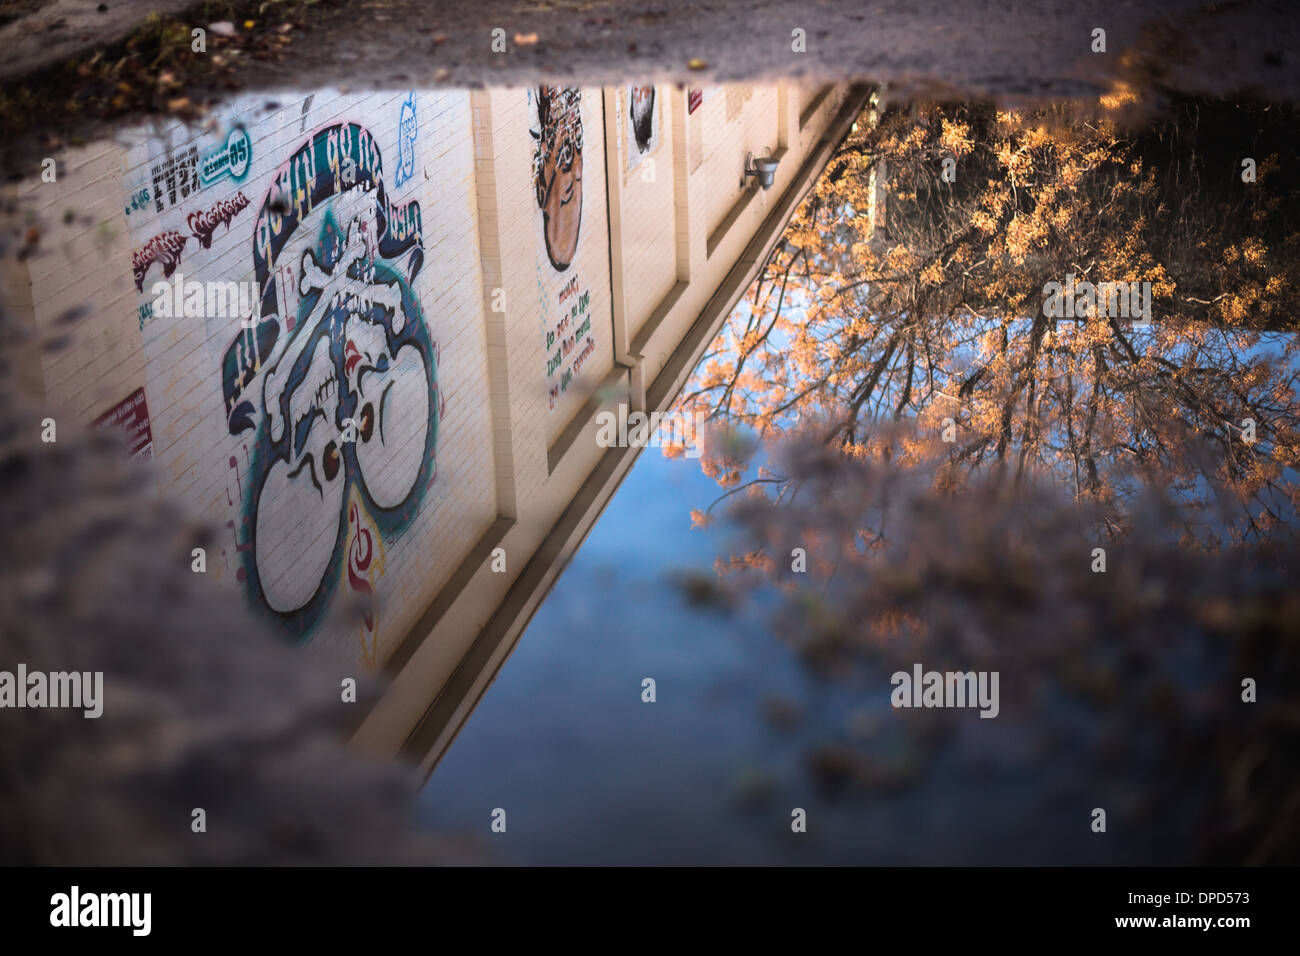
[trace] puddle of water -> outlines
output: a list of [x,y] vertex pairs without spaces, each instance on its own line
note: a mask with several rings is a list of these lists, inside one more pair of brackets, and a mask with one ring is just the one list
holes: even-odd
[[[1290,673],[1276,658],[1294,604],[1297,414],[1294,321],[1296,194],[1280,173],[1295,155],[1294,124],[1253,104],[1180,100],[1154,119],[1133,90],[1084,116],[1068,103],[1014,116],[980,103],[890,109],[845,86],[800,81],[757,86],[301,92],[233,97],[195,126],[166,120],[69,150],[10,193],[6,383],[23,397],[31,454],[108,455],[82,434],[117,434],[135,459],[133,509],[178,502],[179,543],[148,529],[149,574],[186,582],[139,598],[213,651],[233,627],[302,651],[317,689],[407,665],[360,738],[395,752],[535,554],[565,568],[491,687],[420,795],[419,818],[434,830],[486,834],[495,808],[507,811],[509,840],[484,837],[475,852],[516,863],[1138,863],[1285,857],[1290,839],[1206,829],[1242,773],[1231,760],[1197,766],[1195,754],[1228,753],[1257,732],[1240,681]],[[624,478],[596,426],[601,412],[677,399],[676,412],[715,420],[702,462],[643,452]],[[912,667],[1002,674],[999,716],[897,707],[894,678]],[[25,600],[43,601],[62,546],[99,529],[97,489],[23,573]],[[778,501],[692,528],[692,516],[746,480]],[[1086,816],[1099,803],[1127,830],[1124,841],[1096,841]],[[1284,764],[1295,743],[1283,732],[1265,736],[1260,766]],[[165,726],[179,686],[145,683]],[[184,601],[229,608],[211,628],[183,613]],[[740,277],[741,303],[717,312],[714,293]],[[90,615],[112,612],[100,581],[85,587]],[[570,508],[610,492],[611,502],[564,526]],[[843,118],[857,121],[831,156],[818,152]],[[1280,791],[1263,786],[1257,819],[1267,819]],[[129,684],[140,665],[125,652],[115,678]],[[791,438],[751,451],[745,433]],[[103,732],[136,738],[108,709]],[[751,242],[773,249],[747,276]],[[95,629],[63,621],[74,647]],[[747,554],[748,574],[712,566]]]

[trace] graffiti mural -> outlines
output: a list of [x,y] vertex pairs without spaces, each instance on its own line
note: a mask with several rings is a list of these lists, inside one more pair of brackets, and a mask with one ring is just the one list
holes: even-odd
[[[246,482],[242,578],[255,601],[289,622],[300,636],[310,632],[339,586],[347,586],[370,601],[384,565],[384,541],[400,534],[410,524],[433,477],[439,406],[436,382],[436,350],[412,285],[425,260],[419,202],[400,204],[388,199],[379,147],[367,128],[345,121],[318,130],[276,170],[253,229],[252,257],[260,302],[225,352],[220,373],[230,434],[251,436],[252,451]],[[368,657],[372,654],[377,612],[371,604],[362,627],[369,633]]]
[[533,180],[540,217],[541,244],[545,252],[545,261],[537,261],[538,292],[546,353],[546,370],[549,409],[553,411],[580,371],[584,361],[595,349],[590,316],[590,287],[572,265],[577,255],[583,205],[583,148],[582,95],[580,89],[543,87],[529,93],[533,122],[530,132],[534,141]]
[[627,91],[627,168],[630,170],[638,166],[644,157],[657,149],[659,142],[659,122],[655,88],[651,86],[628,86]]

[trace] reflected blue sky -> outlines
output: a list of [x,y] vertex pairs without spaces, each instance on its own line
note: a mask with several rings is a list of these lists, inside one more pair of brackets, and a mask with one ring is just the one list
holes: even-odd
[[[1044,738],[1012,711],[992,722],[964,712],[948,742],[923,760],[912,737],[916,713],[890,709],[887,673],[866,674],[853,684],[825,683],[769,632],[761,594],[746,607],[728,611],[690,605],[672,580],[687,568],[708,572],[726,544],[723,531],[691,529],[689,510],[706,507],[720,492],[693,460],[666,460],[656,448],[641,455],[431,777],[421,797],[423,823],[440,831],[466,834],[489,859],[510,864],[841,864],[1138,862],[1162,836],[1160,827],[1120,840],[1094,840],[1086,827],[1090,782],[1079,780],[1068,757],[1071,741]],[[886,770],[913,774],[903,786],[836,793],[808,765],[809,752],[828,741],[864,748]],[[792,726],[770,718],[774,698],[801,715]],[[507,833],[491,834],[489,820],[495,807],[507,810]],[[793,807],[809,811],[808,833],[791,833]],[[641,680],[655,678],[657,702],[641,702]],[[1067,759],[1042,763],[1051,752]]]

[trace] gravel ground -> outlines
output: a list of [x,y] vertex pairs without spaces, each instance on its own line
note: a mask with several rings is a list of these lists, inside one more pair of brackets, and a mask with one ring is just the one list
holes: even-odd
[[[473,3],[420,0],[318,0],[296,24],[284,49],[241,67],[239,82],[250,89],[328,85],[376,86],[505,84],[533,82],[540,76],[595,82],[645,78],[732,81],[801,74],[886,82],[905,90],[932,89],[1014,96],[1087,95],[1108,87],[1117,74],[1138,70],[1145,80],[1182,91],[1294,98],[1300,78],[1296,65],[1297,17],[1293,3],[1244,1],[1208,4],[1187,0],[1032,0],[1025,2],[918,0],[864,3],[860,0],[629,0],[477,0]],[[54,0],[0,27],[0,80],[8,84],[60,62],[86,60],[95,50],[121,40],[153,11],[199,27],[220,17],[252,18],[252,32],[278,30],[289,2],[229,2],[219,8],[183,0],[107,0],[101,3]],[[1096,26],[1107,30],[1107,53],[1093,54],[1090,35]],[[806,31],[806,53],[792,52],[792,30]],[[492,51],[492,30],[505,31],[506,52]],[[6,6],[21,14],[23,3],[5,0]]]
[[[158,112],[193,113],[234,90],[522,85],[548,79],[587,84],[639,79],[703,84],[795,76],[886,83],[897,97],[921,94],[996,97],[1009,104],[1045,97],[1093,97],[1123,81],[1149,91],[1295,100],[1300,94],[1296,55],[1300,18],[1287,0],[1246,0],[1209,4],[1188,0],[968,0],[910,0],[864,3],[860,0],[479,0],[473,3],[418,0],[161,0],[0,0],[0,169],[11,179],[29,173],[33,158]],[[188,37],[194,27],[209,27],[207,52],[191,53]],[[156,50],[159,26],[152,13],[173,24],[164,54]],[[1106,31],[1106,53],[1092,53],[1092,33],[1098,26]],[[793,52],[795,30],[803,30],[806,52]],[[234,35],[217,35],[213,23],[233,27]],[[493,51],[496,29],[506,50]],[[1159,94],[1145,105],[1159,108]]]

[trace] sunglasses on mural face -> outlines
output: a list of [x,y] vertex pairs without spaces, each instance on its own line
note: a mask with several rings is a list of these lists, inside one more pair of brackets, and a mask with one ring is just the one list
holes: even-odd
[[583,151],[583,128],[580,112],[580,101],[576,94],[549,99],[550,107],[541,111],[543,116],[548,117],[540,130],[529,130],[537,143],[534,159],[534,177],[538,206],[545,208],[556,174],[570,172]]
[[552,167],[548,164],[542,165],[535,177],[536,196],[539,208],[546,208],[557,176],[571,171],[577,157],[582,154],[580,145],[575,148],[569,141],[561,145]]
[[556,166],[558,170],[566,172],[571,170],[577,156],[581,151],[581,135],[580,130],[576,136],[570,135],[565,137],[560,147],[556,160]]

